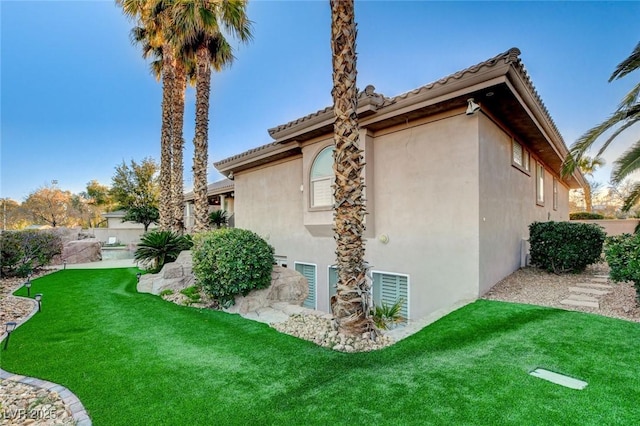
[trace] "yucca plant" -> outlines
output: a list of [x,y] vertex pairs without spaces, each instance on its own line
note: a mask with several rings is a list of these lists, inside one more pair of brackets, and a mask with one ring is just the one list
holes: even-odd
[[209,215],[209,224],[219,229],[227,225],[228,221],[228,214],[226,210],[219,209],[221,210],[212,211]]
[[390,306],[384,302],[380,305],[375,307],[371,314],[374,322],[377,328],[383,330],[387,330],[406,320],[401,316],[401,309],[404,302],[404,299],[400,299]]
[[181,251],[190,250],[193,244],[190,236],[186,235],[183,236],[171,231],[152,231],[147,233],[143,236],[134,256],[135,260],[145,265],[150,272],[155,273],[161,270],[165,263],[172,262],[176,260]]

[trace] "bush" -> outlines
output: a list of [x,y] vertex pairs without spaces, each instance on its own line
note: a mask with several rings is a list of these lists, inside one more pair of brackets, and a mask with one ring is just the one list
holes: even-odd
[[25,277],[39,267],[49,264],[54,256],[61,254],[63,246],[61,237],[54,232],[46,231],[29,230],[25,231],[5,231],[1,233],[0,238],[1,255],[0,256],[0,275],[17,275],[21,277]]
[[572,272],[576,273],[584,270],[588,264],[592,264],[600,260],[603,245],[606,235],[600,226],[593,224],[562,222],[552,222],[535,222],[530,225],[530,237],[531,263],[550,272],[558,273]]
[[245,295],[254,289],[267,288],[270,284],[274,258],[274,249],[264,240],[256,234],[250,231],[236,228],[226,228],[198,234],[194,237],[193,260],[193,270],[198,284],[225,308],[234,304],[236,295]]
[[604,219],[605,217],[601,214],[589,212],[576,212],[574,213],[570,213],[570,219],[573,220],[595,220]]
[[153,273],[160,271],[165,264],[176,260],[181,251],[190,250],[193,245],[191,237],[187,235],[183,236],[170,231],[152,231],[145,234],[142,238],[134,255],[135,260],[139,261],[148,267],[148,270]]
[[634,283],[636,290],[636,299],[640,304],[640,235],[623,234],[623,235],[608,237],[605,242],[605,246],[604,251],[606,260],[610,268],[610,278],[616,282],[623,282],[630,281]]
[[228,214],[226,210],[217,210],[209,213],[209,224],[217,229],[223,228],[228,225]]

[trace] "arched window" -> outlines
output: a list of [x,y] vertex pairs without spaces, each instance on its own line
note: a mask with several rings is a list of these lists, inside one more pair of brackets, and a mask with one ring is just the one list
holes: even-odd
[[323,207],[332,206],[333,202],[333,193],[332,189],[333,173],[333,146],[328,146],[321,151],[316,157],[312,165],[310,176],[311,198],[311,207]]

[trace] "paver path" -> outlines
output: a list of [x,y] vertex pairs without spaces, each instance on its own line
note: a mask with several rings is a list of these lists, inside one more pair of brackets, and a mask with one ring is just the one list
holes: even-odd
[[609,281],[607,276],[601,275],[595,275],[587,281],[589,282],[579,283],[569,288],[570,294],[567,298],[560,301],[560,304],[572,306],[581,306],[599,309],[600,307],[598,297],[611,293],[612,285],[607,284]]

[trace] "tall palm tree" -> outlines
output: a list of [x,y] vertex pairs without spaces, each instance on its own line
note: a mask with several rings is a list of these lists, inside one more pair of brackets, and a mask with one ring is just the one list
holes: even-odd
[[[580,170],[584,175],[593,177],[594,172],[605,164],[604,158],[598,156],[592,157],[587,155],[583,155],[578,162],[578,166]],[[589,185],[584,188],[585,198],[586,212],[592,212],[592,191],[596,185],[588,180]]]
[[337,246],[336,252],[338,280],[336,297],[332,304],[332,310],[336,319],[339,331],[348,335],[361,335],[375,332],[375,324],[369,315],[371,307],[371,286],[366,276],[367,268],[364,259],[365,251],[363,235],[366,210],[364,202],[362,173],[364,164],[359,143],[359,131],[357,118],[356,57],[356,29],[353,0],[330,0],[331,10],[331,37],[333,72],[334,134],[335,147],[334,154],[334,196],[335,200],[334,213],[334,229]]
[[224,30],[243,42],[251,40],[251,24],[246,15],[246,0],[226,0],[215,2],[204,0],[192,0],[194,1],[176,3],[174,16],[175,30],[174,34],[181,46],[195,57],[196,71],[196,107],[193,168],[194,178],[194,232],[208,229],[207,169],[208,157],[208,135],[209,99],[211,88],[211,67],[218,71],[230,64],[234,58],[231,47],[223,35]]
[[143,43],[143,56],[153,53],[161,59],[162,97],[161,153],[160,166],[160,193],[159,212],[160,216],[159,225],[161,230],[171,230],[173,221],[172,196],[172,164],[174,132],[176,128],[174,121],[175,115],[176,73],[176,54],[174,46],[170,43],[167,34],[171,26],[171,15],[170,2],[161,0],[116,0],[127,16],[137,19],[139,26],[132,30],[132,41]]
[[[579,165],[582,158],[585,154],[605,132],[614,129],[610,136],[606,139],[597,153],[596,158],[600,156],[619,135],[640,121],[640,82],[624,97],[616,110],[608,119],[587,131],[573,144],[564,162],[562,171],[565,176],[571,174]],[[612,176],[612,183],[619,183],[631,173],[640,169],[640,139],[633,144],[631,148],[615,161]],[[609,82],[623,77],[640,68],[640,43],[638,43],[630,56],[621,62],[616,68],[609,79]],[[640,183],[627,200],[625,206],[631,207],[640,197]]]

